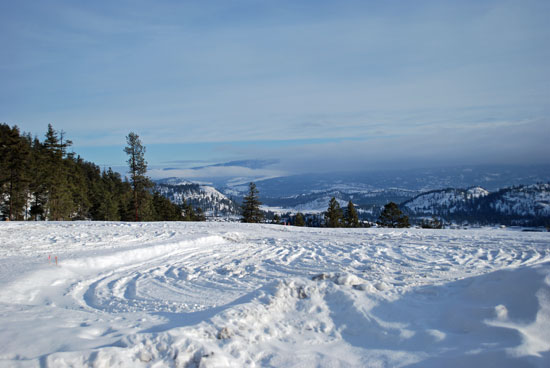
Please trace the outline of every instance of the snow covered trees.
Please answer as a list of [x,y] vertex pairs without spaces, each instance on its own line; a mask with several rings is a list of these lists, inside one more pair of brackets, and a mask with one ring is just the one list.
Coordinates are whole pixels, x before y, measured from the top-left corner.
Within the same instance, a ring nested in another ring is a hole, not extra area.
[[263,213],[260,209],[261,203],[258,196],[259,192],[257,189],[255,184],[252,181],[249,185],[249,191],[247,195],[243,199],[243,203],[241,207],[242,211],[242,222],[247,223],[261,223],[264,217]]
[[389,202],[389,203],[385,205],[377,223],[380,227],[399,228],[410,227],[409,219],[399,208],[397,204],[393,202]]

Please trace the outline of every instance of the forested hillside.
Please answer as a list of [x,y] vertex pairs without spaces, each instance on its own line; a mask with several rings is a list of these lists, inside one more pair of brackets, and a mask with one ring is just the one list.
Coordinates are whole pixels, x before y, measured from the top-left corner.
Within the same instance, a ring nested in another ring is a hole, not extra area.
[[213,217],[231,217],[239,214],[239,208],[236,202],[227,197],[211,186],[198,184],[175,178],[168,178],[159,180],[155,182],[155,189],[161,194],[172,202],[178,205],[182,205],[186,204],[196,208],[200,208],[206,216]]
[[[109,168],[103,171],[95,164],[84,160],[78,155],[67,150],[73,143],[65,137],[65,132],[54,130],[50,123],[44,141],[25,133],[21,133],[18,127],[0,123],[0,219],[5,220],[92,220],[131,221],[135,220],[133,191],[131,183]],[[139,221],[159,221],[192,219],[190,215],[156,192],[144,191],[140,204]]]
[[451,222],[469,222],[481,224],[496,224],[515,225],[548,226],[550,222],[550,183],[540,183],[531,185],[522,185],[505,188],[491,193],[480,187],[475,187],[467,189],[457,189],[451,188],[423,193],[410,200],[403,202],[401,205],[409,215],[420,218],[435,216]]

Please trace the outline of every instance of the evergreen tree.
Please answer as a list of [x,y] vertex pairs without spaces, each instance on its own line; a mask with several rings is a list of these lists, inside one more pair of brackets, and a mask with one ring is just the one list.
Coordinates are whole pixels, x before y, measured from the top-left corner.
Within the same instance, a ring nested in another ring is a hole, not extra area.
[[383,210],[379,217],[378,224],[383,227],[395,228],[399,228],[410,227],[409,219],[399,208],[397,204],[393,202],[389,202],[389,203],[385,205]]
[[[63,131],[57,131],[49,123],[44,142],[27,134],[21,134],[18,128],[0,124],[0,219],[22,220],[26,219],[39,220],[74,220],[78,219],[128,221],[137,219],[142,221],[177,220],[183,219],[182,210],[167,199],[151,193],[148,189],[152,184],[145,175],[147,166],[144,157],[145,148],[141,144],[138,136],[131,132],[127,137],[128,145],[124,150],[129,156],[128,163],[130,167],[131,183],[127,178],[123,181],[118,173],[114,173],[111,169],[102,173],[97,165],[85,161],[68,150],[72,142],[67,140]],[[185,220],[205,221],[204,210],[184,204]]]
[[30,197],[32,197],[30,212],[31,219],[36,221],[45,219],[45,211],[47,200],[47,181],[46,179],[49,174],[47,171],[46,164],[47,158],[44,154],[45,150],[39,139],[35,137],[31,146],[31,165],[33,173],[33,176],[29,186]]
[[328,208],[324,215],[325,221],[325,225],[328,227],[342,227],[343,214],[340,206],[337,200],[334,197],[330,200]]
[[260,209],[261,203],[258,196],[259,192],[257,189],[255,184],[252,181],[249,185],[249,190],[248,194],[244,197],[242,207],[241,205],[242,213],[242,222],[249,223],[260,223],[263,219],[263,213]]
[[0,188],[2,212],[7,219],[14,220],[21,220],[25,218],[26,214],[27,195],[30,182],[30,148],[28,140],[20,135],[19,129],[15,126],[11,128],[3,123],[0,127]]
[[351,200],[348,203],[344,219],[346,227],[351,227],[355,228],[360,226],[359,218],[356,210]]
[[179,207],[171,202],[167,198],[163,196],[156,190],[153,195],[153,202],[155,213],[155,221],[182,221],[183,219],[182,212]]
[[199,207],[195,208],[189,203],[184,199],[180,210],[183,214],[182,217],[182,221],[206,221],[206,217],[202,208]]
[[304,227],[306,225],[304,215],[300,212],[298,212],[295,217],[294,224],[296,226]]
[[67,172],[68,186],[72,197],[73,207],[73,219],[78,220],[86,220],[90,219],[90,209],[92,205],[89,192],[91,185],[89,182],[90,179],[99,181],[100,179],[99,175],[89,178],[86,174],[88,169],[86,164],[79,156],[75,158],[71,153],[64,162],[67,167]]
[[129,184],[122,181],[120,174],[115,172],[110,168],[102,174],[101,188],[102,194],[100,198],[102,198],[100,205],[100,212],[103,219],[111,221],[118,221],[122,219],[123,214],[120,209],[123,208],[123,204],[128,202],[131,195],[131,190]]
[[273,224],[280,224],[281,219],[279,215],[278,214],[274,214],[274,215],[271,222]]
[[66,148],[73,143],[70,141],[60,141],[58,132],[54,130],[51,124],[49,124],[44,143],[42,146],[44,153],[43,159],[41,163],[43,165],[46,195],[45,215],[52,220],[64,220],[69,219],[74,208],[74,204],[68,181],[67,166],[64,161],[64,155]]
[[152,186],[150,179],[145,175],[147,171],[147,163],[144,158],[145,148],[142,144],[137,134],[130,132],[127,137],[127,145],[124,149],[124,151],[129,157],[127,161],[129,168],[130,177],[133,194],[133,199],[132,203],[134,211],[134,217],[135,221],[140,221],[140,216],[143,217],[147,214],[145,212],[144,203],[147,197],[147,189]]
[[195,216],[194,221],[199,221],[201,222],[206,221],[206,217],[202,208],[198,207],[197,207],[195,211]]
[[193,221],[193,220],[196,216],[195,212],[191,204],[190,204],[184,199],[182,204],[181,207],[181,208],[183,212],[183,221]]

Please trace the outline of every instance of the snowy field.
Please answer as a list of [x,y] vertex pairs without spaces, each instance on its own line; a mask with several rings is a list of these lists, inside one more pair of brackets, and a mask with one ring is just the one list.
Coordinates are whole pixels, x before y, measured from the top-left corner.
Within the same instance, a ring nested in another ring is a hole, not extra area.
[[328,229],[222,223],[0,223],[0,366],[5,367],[248,367],[550,367],[550,233],[529,233],[505,229],[460,230],[378,229]]

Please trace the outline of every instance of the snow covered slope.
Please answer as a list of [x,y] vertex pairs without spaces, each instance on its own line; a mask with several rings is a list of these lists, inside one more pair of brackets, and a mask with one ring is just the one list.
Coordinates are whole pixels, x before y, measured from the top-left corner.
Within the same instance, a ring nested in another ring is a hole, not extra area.
[[491,193],[481,188],[477,187],[465,190],[461,189],[449,189],[433,191],[421,194],[411,200],[403,202],[401,207],[406,209],[408,213],[414,216],[437,215],[449,220],[464,219],[480,222],[512,224],[528,223],[539,225],[550,223],[550,184],[535,184],[527,186],[518,186],[507,188]]
[[341,186],[338,190],[320,191],[312,191],[311,193],[279,198],[275,198],[261,197],[266,209],[282,212],[321,213],[327,210],[328,204],[332,197],[336,198],[341,207],[346,207],[350,199],[359,209],[374,208],[379,208],[390,201],[400,202],[406,200],[415,196],[418,192],[399,189],[371,190],[365,190],[361,191],[356,188]]
[[293,228],[284,226],[223,223],[11,223],[0,223],[0,366],[19,367],[256,367],[265,366],[288,367],[464,367],[546,367],[550,366],[550,249],[548,233],[529,233],[500,229],[462,230]]
[[497,212],[509,215],[534,216],[550,216],[550,184],[536,184],[534,185],[513,187],[504,189],[496,193],[495,197],[488,205]]
[[436,190],[423,193],[408,201],[404,202],[402,206],[415,214],[422,215],[428,214],[428,215],[452,213],[469,210],[468,205],[472,204],[475,199],[487,196],[490,193],[481,187],[475,187],[464,190],[451,188],[440,190]]
[[200,207],[209,216],[223,216],[237,214],[239,209],[236,203],[214,188],[210,186],[194,183],[180,179],[174,178],[160,180],[156,182],[155,187],[161,194],[169,199],[174,203],[178,204],[182,204],[184,200],[194,207]]

